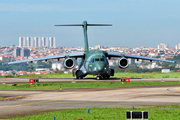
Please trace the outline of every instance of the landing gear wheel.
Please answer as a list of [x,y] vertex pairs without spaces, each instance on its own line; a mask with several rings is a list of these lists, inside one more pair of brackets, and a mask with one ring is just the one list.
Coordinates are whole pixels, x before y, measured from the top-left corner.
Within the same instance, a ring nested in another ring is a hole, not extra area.
[[97,76],[96,79],[99,80],[102,78],[99,76]]
[[107,76],[107,79],[111,78],[109,77],[111,76]]

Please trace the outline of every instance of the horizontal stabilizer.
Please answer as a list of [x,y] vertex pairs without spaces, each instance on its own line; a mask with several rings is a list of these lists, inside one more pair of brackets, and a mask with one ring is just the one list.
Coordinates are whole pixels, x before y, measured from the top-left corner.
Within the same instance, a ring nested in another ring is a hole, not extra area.
[[82,24],[70,24],[68,25],[54,25],[57,26],[82,26]]
[[[88,26],[112,26],[112,24],[85,24]],[[54,25],[57,26],[84,26],[84,24],[70,24],[68,25]]]

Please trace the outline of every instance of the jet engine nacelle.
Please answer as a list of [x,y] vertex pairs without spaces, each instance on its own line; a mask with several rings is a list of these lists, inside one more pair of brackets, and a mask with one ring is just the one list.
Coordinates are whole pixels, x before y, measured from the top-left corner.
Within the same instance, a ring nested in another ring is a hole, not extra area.
[[75,65],[75,61],[71,58],[66,58],[63,63],[63,64],[65,68],[70,69],[74,67]]
[[125,58],[120,58],[118,62],[119,67],[123,69],[127,68],[128,66],[128,60]]

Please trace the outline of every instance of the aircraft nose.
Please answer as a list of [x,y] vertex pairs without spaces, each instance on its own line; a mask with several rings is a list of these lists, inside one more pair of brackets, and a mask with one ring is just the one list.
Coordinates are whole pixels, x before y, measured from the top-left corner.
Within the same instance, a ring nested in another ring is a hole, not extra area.
[[96,69],[97,72],[102,72],[104,69],[104,67],[102,66],[98,66]]
[[96,71],[99,72],[103,72],[105,67],[105,64],[103,63],[99,64],[97,64],[96,67]]

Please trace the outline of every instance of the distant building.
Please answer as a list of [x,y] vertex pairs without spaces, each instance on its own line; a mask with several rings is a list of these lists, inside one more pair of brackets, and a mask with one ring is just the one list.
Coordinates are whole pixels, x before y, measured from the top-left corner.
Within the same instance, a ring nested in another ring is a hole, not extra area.
[[63,65],[61,63],[57,62],[56,63],[52,63],[52,69],[56,70],[59,69],[57,70],[62,70],[63,69]]
[[48,37],[42,37],[42,46],[47,47],[48,47]]
[[30,55],[30,50],[26,48],[22,48],[21,51],[21,56],[24,57],[29,57]]
[[0,56],[0,61],[3,61],[4,57],[2,56]]
[[164,49],[168,48],[168,44],[162,43],[159,45],[158,44],[158,49]]
[[179,50],[180,48],[180,44],[179,44],[175,46],[175,49]]
[[133,59],[129,58],[128,60],[128,64],[132,64],[131,65],[135,64],[135,59]]
[[22,48],[18,47],[14,49],[14,57],[22,56],[21,55],[21,49]]
[[33,38],[31,37],[27,37],[27,47],[33,47]]
[[35,71],[49,71],[51,69],[47,68],[36,68]]
[[38,36],[34,37],[34,46],[36,47],[40,47],[40,37],[36,37]]
[[147,65],[148,70],[149,69],[158,68],[158,65],[154,62],[151,64]]
[[142,63],[142,59],[135,59],[135,63],[137,64],[141,64]]
[[105,48],[103,46],[99,45],[98,45],[93,48],[97,49],[100,49]]
[[54,47],[55,49],[55,37],[49,37],[50,46],[48,47]]
[[29,57],[30,55],[30,50],[26,48],[22,48],[18,47],[14,49],[14,57],[22,56],[23,57]]
[[175,68],[180,68],[180,64],[176,64]]
[[21,37],[23,36],[19,37],[19,47],[25,46],[25,37]]
[[161,72],[164,73],[169,73],[170,71],[170,69],[162,69]]

